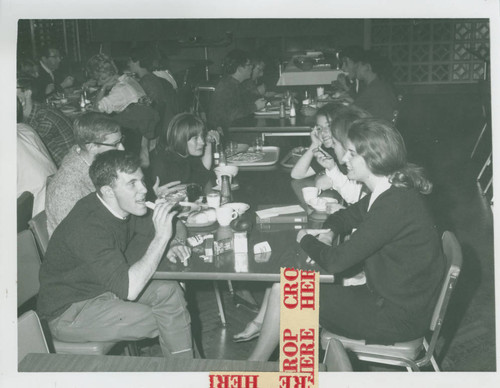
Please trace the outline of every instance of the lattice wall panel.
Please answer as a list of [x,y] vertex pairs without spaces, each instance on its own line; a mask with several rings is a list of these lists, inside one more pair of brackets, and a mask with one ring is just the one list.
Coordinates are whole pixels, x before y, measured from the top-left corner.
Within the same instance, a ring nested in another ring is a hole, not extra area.
[[379,19],[372,21],[371,36],[371,46],[389,57],[393,64],[395,81],[402,84],[411,83],[471,83],[483,78],[485,69],[484,62],[489,59],[490,43],[489,19],[419,19],[415,20],[401,19]]

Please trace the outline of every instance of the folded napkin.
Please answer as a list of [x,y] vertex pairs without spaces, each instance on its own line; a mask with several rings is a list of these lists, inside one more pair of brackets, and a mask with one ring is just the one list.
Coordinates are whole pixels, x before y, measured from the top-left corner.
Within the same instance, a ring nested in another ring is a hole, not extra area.
[[292,214],[297,213],[304,212],[304,209],[299,205],[290,205],[292,206],[287,206],[275,207],[267,209],[256,211],[257,216],[262,219],[273,217],[280,215],[287,214]]

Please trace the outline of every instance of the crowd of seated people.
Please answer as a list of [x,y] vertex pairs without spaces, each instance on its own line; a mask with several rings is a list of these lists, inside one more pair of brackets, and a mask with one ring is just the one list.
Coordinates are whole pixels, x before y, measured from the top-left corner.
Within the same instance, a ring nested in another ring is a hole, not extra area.
[[[213,180],[213,142],[221,142],[230,122],[263,108],[269,93],[261,82],[265,64],[261,58],[252,58],[242,50],[232,50],[224,60],[224,75],[214,91],[207,122],[190,112],[179,112],[174,100],[176,83],[158,73],[155,54],[145,49],[130,50],[124,72],[120,71],[111,57],[102,53],[92,56],[86,64],[91,79],[81,85],[85,88],[97,87],[87,111],[73,120],[45,101],[48,96],[73,84],[74,77],[57,74],[62,57],[56,48],[43,52],[39,62],[24,60],[17,80],[18,118],[18,150],[26,150],[26,158],[18,161],[18,172],[32,171],[27,179],[18,174],[18,186],[37,193],[35,214],[45,208],[50,242],[40,271],[39,316],[47,321],[53,336],[63,342],[113,341],[158,337],[164,357],[193,358],[190,318],[182,289],[177,282],[151,279],[162,257],[174,262],[186,260],[192,253],[186,242],[187,232],[183,224],[175,219],[176,211],[160,197],[178,183],[195,183],[206,188]],[[290,172],[294,181],[314,177],[317,188],[337,191],[348,207],[325,220],[325,226],[337,234],[352,234],[341,245],[332,246],[333,232],[316,239],[307,229],[298,233],[297,242],[311,258],[332,274],[344,274],[356,265],[362,272],[363,281],[352,286],[334,285],[322,286],[320,319],[323,326],[338,333],[379,343],[418,338],[427,326],[444,267],[437,236],[430,217],[424,208],[420,194],[429,193],[431,186],[419,168],[407,163],[404,142],[395,128],[389,124],[396,101],[382,58],[373,52],[353,49],[342,52],[343,69],[347,75],[338,79],[334,86],[351,99],[353,105],[329,104],[317,110],[310,145]],[[245,341],[261,336],[250,359],[266,360],[277,343],[278,287],[267,288],[262,306],[257,316],[234,340]],[[146,153],[147,164],[137,153],[125,151],[125,123],[135,119],[148,127],[147,131],[140,131],[139,148]],[[146,107],[144,112],[154,111],[149,125],[130,107]],[[148,195],[157,198],[155,210],[148,210],[145,204]],[[143,147],[144,137],[158,140]],[[32,187],[20,185],[32,179]],[[401,284],[406,284],[409,292],[401,291]]]

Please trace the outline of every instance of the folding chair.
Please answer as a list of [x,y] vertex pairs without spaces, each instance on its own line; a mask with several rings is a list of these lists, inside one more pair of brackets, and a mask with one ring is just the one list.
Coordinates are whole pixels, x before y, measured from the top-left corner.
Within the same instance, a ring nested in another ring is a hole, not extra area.
[[459,276],[463,260],[460,246],[458,241],[453,233],[446,231],[442,237],[443,250],[447,263],[447,272],[430,324],[431,339],[428,343],[425,337],[410,341],[388,345],[366,344],[364,340],[355,340],[337,335],[324,330],[321,335],[321,344],[324,349],[333,338],[339,340],[346,349],[355,353],[359,360],[390,365],[402,366],[406,367],[408,371],[420,371],[420,368],[431,363],[435,371],[440,371],[437,363],[434,357],[434,352],[439,336],[447,307]]
[[[18,272],[18,308],[37,294],[39,289],[39,280],[38,276],[41,264],[40,256],[32,233],[29,229],[18,234],[17,245],[18,243],[18,256],[17,260]],[[103,355],[108,353],[118,342],[87,342],[81,343],[65,342],[53,339],[53,343],[56,353],[71,354]],[[131,355],[136,355],[135,342],[128,350]],[[24,343],[22,338],[18,338],[18,342],[22,344]]]
[[49,238],[47,227],[47,216],[45,210],[35,215],[29,222],[28,220],[29,227],[32,232],[34,236],[41,255],[42,261],[44,257],[48,246]]
[[28,228],[28,222],[32,216],[34,197],[32,193],[28,191],[24,191],[17,199],[17,233]]

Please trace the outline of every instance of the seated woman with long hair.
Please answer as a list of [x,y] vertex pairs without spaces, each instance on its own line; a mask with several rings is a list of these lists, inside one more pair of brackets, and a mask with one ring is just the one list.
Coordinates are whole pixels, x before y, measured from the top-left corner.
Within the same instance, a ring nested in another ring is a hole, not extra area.
[[152,177],[158,179],[160,185],[164,185],[169,182],[180,181],[180,183],[196,183],[203,186],[209,182],[211,176],[212,158],[212,141],[219,141],[219,136],[218,132],[212,130],[206,133],[205,125],[202,120],[193,114],[189,113],[182,113],[173,117],[166,131],[161,134],[158,144],[151,154],[151,169]]
[[[372,192],[355,204],[330,216],[323,225],[332,231],[314,238],[307,229],[299,231],[297,239],[302,249],[328,273],[340,274],[355,265],[362,264],[366,275],[367,284],[347,287],[334,284],[324,284],[320,286],[320,323],[322,327],[337,334],[356,339],[364,339],[368,343],[388,344],[419,338],[426,333],[439,292],[445,269],[445,263],[437,230],[421,195],[430,193],[432,185],[425,177],[421,168],[407,162],[405,145],[399,132],[386,121],[374,119],[362,119],[353,123],[349,130],[344,160],[347,166],[349,178],[362,183]],[[279,343],[279,283],[272,287],[259,340],[249,360],[267,360]],[[344,235],[352,232],[350,239],[338,245],[331,246],[333,235]]]
[[321,168],[324,168],[324,173],[319,173],[314,183],[319,189],[324,190],[332,189],[338,192],[342,198],[348,205],[357,202],[362,195],[362,184],[354,180],[349,179],[346,175],[346,170],[342,161],[345,155],[346,151],[344,144],[347,138],[348,129],[355,120],[370,117],[369,113],[361,109],[354,106],[347,106],[341,105],[334,109],[326,109],[328,105],[318,110],[318,115],[322,114],[324,117],[323,125],[325,125],[328,131],[328,135],[323,135],[325,145],[330,146],[333,151],[335,158],[330,157],[321,152],[316,151],[314,155],[317,163]]

